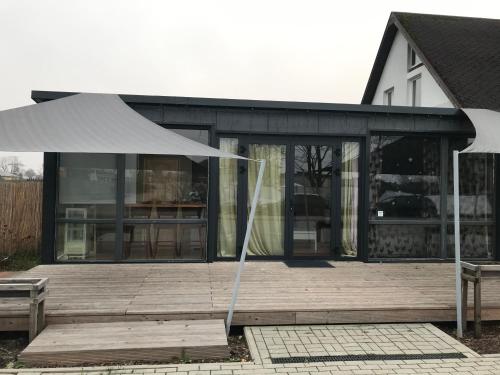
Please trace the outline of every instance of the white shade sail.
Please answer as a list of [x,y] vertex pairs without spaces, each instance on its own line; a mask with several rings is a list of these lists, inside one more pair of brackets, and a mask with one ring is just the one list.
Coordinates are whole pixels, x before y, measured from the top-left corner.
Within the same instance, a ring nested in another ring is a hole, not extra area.
[[462,153],[500,153],[500,112],[484,109],[474,109],[464,108],[463,110],[474,126],[476,133],[473,143],[465,149],[460,152]]
[[457,337],[463,337],[461,272],[461,257],[460,242],[461,238],[460,231],[460,206],[459,175],[459,153],[500,153],[500,112],[485,109],[467,108],[461,108],[470,120],[475,128],[476,134],[473,143],[462,151],[455,150],[453,153],[453,165],[454,225],[455,268],[455,287],[456,309],[457,333]]
[[118,95],[110,94],[94,94],[84,93],[46,102],[8,110],[0,111],[0,151],[23,152],[57,152],[80,153],[160,154],[236,158],[242,157],[196,142],[158,125],[145,118],[124,103]]

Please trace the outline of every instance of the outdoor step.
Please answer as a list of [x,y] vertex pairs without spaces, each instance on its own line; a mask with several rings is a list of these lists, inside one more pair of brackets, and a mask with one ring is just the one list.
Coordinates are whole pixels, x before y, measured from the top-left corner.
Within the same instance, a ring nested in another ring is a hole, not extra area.
[[67,324],[48,325],[20,355],[19,359],[28,366],[92,365],[110,363],[153,362],[163,362],[175,359],[193,360],[206,359],[221,359],[229,357],[229,352],[224,323],[222,319],[212,320],[156,321]]

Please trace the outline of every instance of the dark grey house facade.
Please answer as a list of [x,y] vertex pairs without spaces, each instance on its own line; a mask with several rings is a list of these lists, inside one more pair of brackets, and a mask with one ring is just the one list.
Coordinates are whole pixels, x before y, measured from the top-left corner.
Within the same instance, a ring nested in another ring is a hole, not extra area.
[[[325,259],[370,261],[409,260],[446,260],[453,256],[453,216],[451,152],[466,146],[474,135],[474,129],[466,117],[457,109],[398,107],[313,103],[123,95],[122,99],[137,112],[160,125],[203,143],[254,159],[267,159],[267,165],[262,193],[249,248],[249,259]],[[44,154],[43,263],[72,262],[140,262],[211,261],[236,259],[241,249],[249,204],[257,174],[256,162],[242,160],[206,159],[197,157],[120,154]],[[462,251],[466,258],[498,259],[496,209],[498,165],[493,155],[468,154],[461,161],[461,182]],[[72,93],[33,91],[32,98],[37,102],[61,98]]]

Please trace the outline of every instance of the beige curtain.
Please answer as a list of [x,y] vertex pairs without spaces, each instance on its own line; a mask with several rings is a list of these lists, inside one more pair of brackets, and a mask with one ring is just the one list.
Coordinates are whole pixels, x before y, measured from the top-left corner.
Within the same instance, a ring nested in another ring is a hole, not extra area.
[[355,142],[344,142],[342,145],[342,172],[341,176],[342,186],[341,195],[342,199],[341,208],[342,234],[342,255],[347,256],[357,256],[358,220],[358,185],[359,173],[358,169],[359,155],[359,143]]
[[[218,232],[218,256],[223,257],[234,257],[236,253],[237,219],[237,159],[219,158],[219,209]],[[231,138],[220,138],[220,151],[228,152],[236,154],[238,151],[238,140]]]
[[[286,147],[283,145],[258,145],[254,144],[249,146],[249,158],[254,159],[264,159],[267,161],[259,203],[257,207],[248,252],[251,255],[270,256],[284,255],[284,219],[285,197],[285,159]],[[258,173],[258,163],[248,161],[248,205],[250,204],[255,190],[255,186]]]

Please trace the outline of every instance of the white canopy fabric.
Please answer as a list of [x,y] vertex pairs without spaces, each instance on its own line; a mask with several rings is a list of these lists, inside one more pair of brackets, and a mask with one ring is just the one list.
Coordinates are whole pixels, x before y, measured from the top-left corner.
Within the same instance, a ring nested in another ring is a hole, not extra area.
[[[125,104],[118,95],[108,94],[90,94],[86,93],[10,110],[0,111],[0,151],[23,152],[109,153],[126,154],[151,154],[201,156],[246,159],[246,158],[216,149],[189,139],[174,132],[163,128],[145,118]],[[229,335],[234,308],[236,304],[240,283],[240,278],[243,270],[256,209],[258,202],[265,169],[265,160],[258,160],[260,166],[251,206],[239,265],[234,282],[226,323],[226,330]]]
[[454,231],[455,253],[455,275],[457,336],[463,338],[462,311],[461,270],[460,231],[460,224],[459,173],[459,153],[500,153],[500,112],[484,109],[480,109],[462,108],[463,111],[471,121],[476,131],[476,135],[472,144],[463,150],[453,150],[453,180],[454,202]]
[[159,154],[237,158],[244,159],[243,157],[219,150],[189,139],[170,130],[165,129],[142,116],[124,103],[118,95],[110,94],[98,94],[82,93],[59,99],[18,108],[0,111],[0,150],[15,152],[58,152],[81,153]]
[[462,153],[500,153],[500,112],[484,109],[476,109],[464,108],[463,111],[471,121],[476,131],[476,135],[473,143],[465,149],[459,152]]

